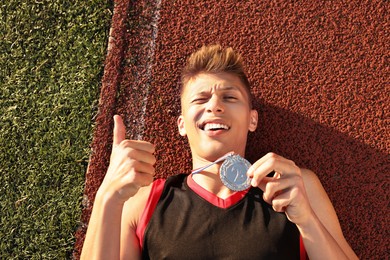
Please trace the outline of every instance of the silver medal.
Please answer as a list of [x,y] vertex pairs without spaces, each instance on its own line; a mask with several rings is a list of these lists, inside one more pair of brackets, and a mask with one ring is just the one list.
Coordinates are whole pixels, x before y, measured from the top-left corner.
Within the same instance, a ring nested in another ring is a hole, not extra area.
[[236,154],[228,156],[222,164],[220,170],[220,177],[223,184],[230,189],[234,191],[240,191],[248,189],[251,185],[250,186],[251,179],[246,175],[247,171],[251,165],[247,160]]

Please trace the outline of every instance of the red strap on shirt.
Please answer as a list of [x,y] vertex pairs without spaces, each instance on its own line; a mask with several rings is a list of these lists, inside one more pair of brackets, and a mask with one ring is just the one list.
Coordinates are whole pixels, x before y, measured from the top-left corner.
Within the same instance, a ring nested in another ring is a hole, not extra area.
[[302,236],[300,236],[300,260],[309,260],[308,256],[305,249],[303,241]]
[[141,251],[142,252],[144,235],[146,227],[150,220],[160,198],[164,187],[165,181],[165,179],[158,179],[153,182],[151,190],[144,210],[139,221],[138,226],[137,224],[136,234],[138,238]]

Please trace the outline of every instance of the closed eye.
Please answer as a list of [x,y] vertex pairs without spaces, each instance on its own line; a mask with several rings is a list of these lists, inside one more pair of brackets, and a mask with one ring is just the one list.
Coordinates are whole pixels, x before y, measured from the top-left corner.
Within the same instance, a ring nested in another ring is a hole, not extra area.
[[230,101],[238,100],[237,99],[237,97],[233,96],[225,96],[224,99]]
[[207,102],[208,98],[204,97],[198,97],[200,98],[196,98],[191,101],[191,103],[197,104],[201,104]]

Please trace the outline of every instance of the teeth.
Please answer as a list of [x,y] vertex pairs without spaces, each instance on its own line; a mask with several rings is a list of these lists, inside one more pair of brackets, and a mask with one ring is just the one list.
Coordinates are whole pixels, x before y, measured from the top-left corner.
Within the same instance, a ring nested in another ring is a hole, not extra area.
[[205,125],[204,129],[205,131],[219,129],[223,129],[227,130],[230,128],[227,126],[222,124],[214,123],[209,123]]

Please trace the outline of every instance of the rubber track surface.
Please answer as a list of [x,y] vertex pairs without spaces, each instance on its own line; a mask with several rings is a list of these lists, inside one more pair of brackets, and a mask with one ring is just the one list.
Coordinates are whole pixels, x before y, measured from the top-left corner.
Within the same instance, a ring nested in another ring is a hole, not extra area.
[[164,177],[181,172],[189,172],[191,168],[188,144],[177,132],[176,121],[180,108],[178,95],[180,70],[188,54],[205,44],[219,43],[225,46],[232,46],[244,56],[246,67],[256,98],[256,107],[259,111],[260,124],[256,133],[249,135],[248,157],[252,162],[268,152],[273,151],[293,160],[300,166],[310,168],[318,174],[336,209],[347,240],[362,259],[387,259],[389,250],[389,153],[390,149],[389,110],[389,1],[287,1],[283,0],[219,1],[161,0],[145,1],[116,0],[104,75],[89,168],[86,177],[85,199],[82,222],[83,226],[78,230],[74,256],[78,258],[83,241],[95,194],[107,169],[111,147],[113,115],[119,113],[125,117],[129,137],[147,140],[157,145],[157,177]]

